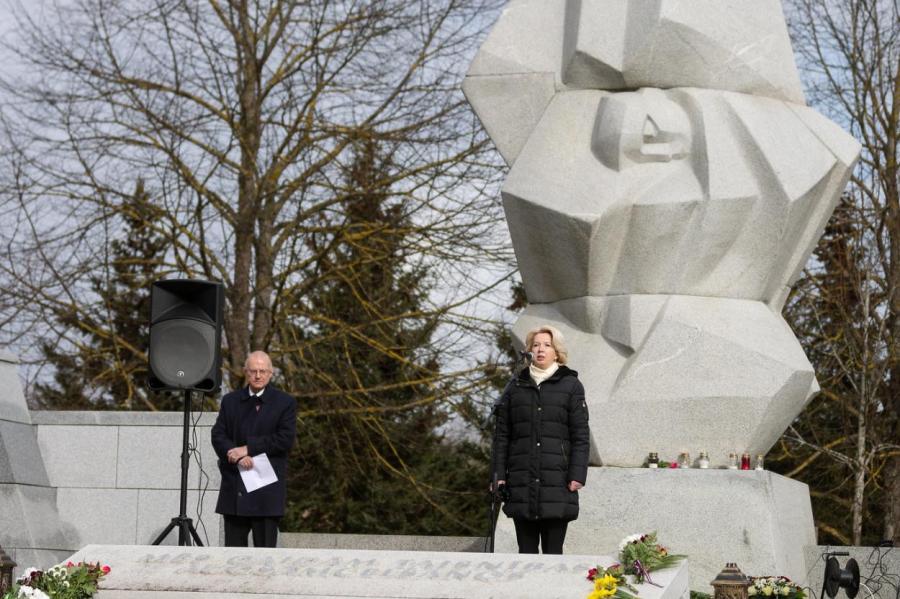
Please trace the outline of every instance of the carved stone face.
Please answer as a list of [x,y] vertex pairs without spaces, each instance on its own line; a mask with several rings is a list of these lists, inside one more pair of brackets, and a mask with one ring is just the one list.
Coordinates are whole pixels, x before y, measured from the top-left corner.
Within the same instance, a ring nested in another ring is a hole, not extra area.
[[[761,300],[779,305],[793,274],[801,267],[826,221],[848,173],[847,165],[821,140],[837,134],[837,128],[807,109],[780,101],[715,90],[679,89],[666,91],[649,88],[634,92],[574,91],[556,94],[518,154],[503,189],[507,218],[529,299],[533,302],[550,302],[573,297],[631,294],[676,294]],[[566,264],[567,268],[547,268],[546,264]]]
[[661,90],[653,88],[644,88],[637,92],[626,92],[611,94],[602,98],[595,119],[594,133],[591,140],[592,153],[608,168],[622,173],[634,166],[655,163],[670,163],[684,160],[691,155],[692,129],[690,117],[685,107]]

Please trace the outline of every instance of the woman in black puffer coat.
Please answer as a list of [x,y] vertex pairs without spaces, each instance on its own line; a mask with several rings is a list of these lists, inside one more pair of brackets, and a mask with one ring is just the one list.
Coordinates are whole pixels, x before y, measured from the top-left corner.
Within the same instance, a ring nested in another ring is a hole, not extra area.
[[525,348],[534,355],[532,364],[521,371],[505,390],[496,414],[497,428],[493,450],[493,466],[498,478],[498,486],[505,484],[510,494],[503,508],[506,515],[514,519],[520,553],[538,553],[539,542],[544,554],[561,554],[568,522],[578,517],[578,490],[585,484],[589,455],[588,415],[584,389],[575,372],[565,366],[567,355],[560,332],[552,326],[545,325],[528,333]]

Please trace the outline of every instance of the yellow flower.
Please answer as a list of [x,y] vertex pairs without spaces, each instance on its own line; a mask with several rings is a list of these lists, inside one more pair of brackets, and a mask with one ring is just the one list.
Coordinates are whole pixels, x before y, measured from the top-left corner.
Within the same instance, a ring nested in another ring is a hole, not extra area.
[[595,588],[606,587],[615,587],[617,584],[617,579],[613,576],[609,574],[605,574],[602,578],[595,579]]
[[615,577],[607,574],[602,577],[594,579],[595,589],[591,594],[588,599],[606,599],[615,595],[617,588],[617,582]]
[[774,590],[774,588],[770,585],[766,585],[768,586],[763,587],[762,591],[764,595],[769,596],[771,596]]

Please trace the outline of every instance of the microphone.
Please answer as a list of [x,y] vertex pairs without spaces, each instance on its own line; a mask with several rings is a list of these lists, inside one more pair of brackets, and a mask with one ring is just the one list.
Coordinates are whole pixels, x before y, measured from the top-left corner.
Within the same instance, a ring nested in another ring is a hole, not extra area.
[[520,351],[519,354],[520,354],[520,358],[525,359],[526,363],[530,365],[532,363],[533,359],[534,356],[532,352],[528,351]]

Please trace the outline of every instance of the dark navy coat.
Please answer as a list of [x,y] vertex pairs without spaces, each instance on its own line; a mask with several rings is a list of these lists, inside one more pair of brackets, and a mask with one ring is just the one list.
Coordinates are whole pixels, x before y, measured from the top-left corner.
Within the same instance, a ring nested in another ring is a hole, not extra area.
[[538,386],[531,378],[527,367],[506,389],[496,411],[497,427],[493,451],[494,467],[500,480],[505,479],[510,496],[503,509],[507,516],[529,520],[544,519],[575,520],[579,514],[578,493],[567,490],[569,481],[586,482],[590,446],[587,409],[584,389],[575,371],[560,365],[558,370]]
[[[216,510],[218,514],[257,517],[280,517],[284,515],[286,499],[286,479],[288,454],[295,441],[297,404],[294,398],[268,384],[261,397],[260,410],[256,409],[257,400],[250,398],[249,388],[234,391],[223,397],[217,419],[211,433],[213,446],[218,456],[218,463],[221,474],[221,483]],[[250,457],[266,453],[278,478],[278,482],[262,487],[251,493],[247,493],[240,476],[237,464],[229,464],[227,457],[228,450],[243,445],[247,446]]]

